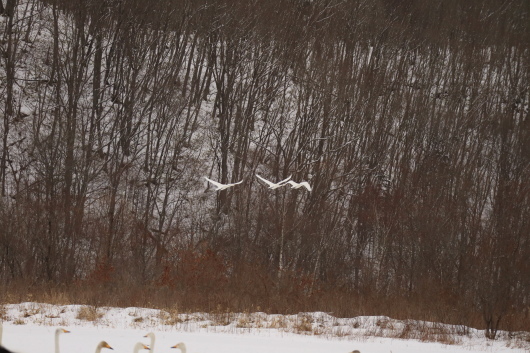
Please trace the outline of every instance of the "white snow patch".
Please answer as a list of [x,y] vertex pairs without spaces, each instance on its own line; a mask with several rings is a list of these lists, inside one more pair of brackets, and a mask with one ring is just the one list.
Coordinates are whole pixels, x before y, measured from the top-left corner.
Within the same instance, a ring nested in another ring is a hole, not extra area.
[[[181,341],[186,343],[189,352],[245,353],[252,352],[283,352],[287,353],[348,352],[357,349],[364,353],[430,352],[434,353],[485,352],[528,352],[530,347],[527,332],[516,339],[502,332],[496,341],[485,340],[483,331],[444,324],[408,320],[400,321],[383,316],[373,317],[337,318],[324,312],[302,313],[295,315],[269,315],[261,312],[251,314],[233,313],[208,314],[202,313],[172,313],[161,310],[132,307],[128,308],[90,307],[79,305],[66,305],[62,306],[37,303],[5,304],[2,311],[4,322],[4,346],[15,352],[52,352],[54,348],[54,333],[56,327],[64,327],[72,332],[60,336],[61,352],[93,351],[99,341],[105,340],[113,347],[115,352],[131,352],[136,341],[149,344],[149,339],[142,337],[149,332],[156,332],[156,352],[171,352],[170,347]],[[405,329],[424,329],[431,328],[448,333],[455,344],[447,344],[411,339],[388,338]],[[79,314],[83,309],[96,314],[93,320],[86,320]]]

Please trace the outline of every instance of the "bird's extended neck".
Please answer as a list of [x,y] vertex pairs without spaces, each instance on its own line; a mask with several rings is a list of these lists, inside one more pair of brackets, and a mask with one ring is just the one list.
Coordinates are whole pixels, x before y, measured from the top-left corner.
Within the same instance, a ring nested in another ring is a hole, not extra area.
[[150,336],[150,344],[149,349],[150,347],[150,352],[153,353],[155,346],[155,334],[151,332],[151,333],[148,334],[149,338]]
[[59,330],[58,328],[55,333],[55,353],[60,353],[59,350],[59,336],[61,332],[60,328]]
[[144,345],[142,343],[138,342],[135,346],[133,352],[136,353],[140,353],[138,352],[142,349],[144,349]]
[[103,342],[100,342],[97,346],[95,352],[96,353],[100,353],[103,347]]

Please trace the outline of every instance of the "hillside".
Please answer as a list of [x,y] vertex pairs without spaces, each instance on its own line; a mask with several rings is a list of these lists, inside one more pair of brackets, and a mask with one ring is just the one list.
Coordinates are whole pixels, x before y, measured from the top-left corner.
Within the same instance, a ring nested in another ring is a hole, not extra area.
[[[135,0],[1,0],[0,37],[0,109],[3,121],[0,127],[0,296],[17,301],[69,302],[119,306],[179,307],[200,311],[229,310],[288,314],[322,310],[338,316],[384,315],[399,319],[411,318],[481,328],[493,339],[499,327],[511,331],[530,331],[530,121],[529,114],[530,10],[528,1],[394,1],[284,0],[266,1],[162,0],[155,2]],[[312,191],[285,186],[271,191],[255,174],[270,180],[308,181]],[[225,191],[216,191],[203,177],[224,183],[244,182]]]

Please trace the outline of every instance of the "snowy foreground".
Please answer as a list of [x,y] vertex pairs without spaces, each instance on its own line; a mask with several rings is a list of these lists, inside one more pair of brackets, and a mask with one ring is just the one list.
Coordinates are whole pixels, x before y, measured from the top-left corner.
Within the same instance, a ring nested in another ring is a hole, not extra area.
[[[383,317],[361,317],[349,319],[338,319],[324,313],[307,313],[291,316],[267,315],[263,313],[247,314],[222,313],[218,314],[180,314],[151,309],[133,308],[96,308],[76,305],[60,306],[32,303],[0,305],[0,312],[4,326],[3,345],[13,351],[23,353],[40,352],[54,352],[54,334],[56,327],[64,327],[72,332],[60,336],[61,352],[93,352],[98,342],[105,340],[114,348],[114,352],[132,352],[135,342],[151,343],[142,336],[151,331],[156,334],[155,352],[181,352],[170,347],[180,342],[185,342],[189,353],[214,352],[219,353],[286,352],[293,353],[350,352],[355,349],[363,353],[397,353],[442,352],[446,353],[471,352],[530,352],[528,338],[510,339],[503,333],[500,339],[492,342],[485,339],[482,331],[465,328],[464,334],[457,334],[463,328],[431,323],[421,323],[422,332],[445,332],[443,341],[454,343],[425,342],[421,337],[404,339],[387,337],[399,337],[391,332],[411,331],[409,322],[398,321]],[[414,329],[420,327],[418,322],[414,322]],[[112,351],[103,349],[104,353]]]

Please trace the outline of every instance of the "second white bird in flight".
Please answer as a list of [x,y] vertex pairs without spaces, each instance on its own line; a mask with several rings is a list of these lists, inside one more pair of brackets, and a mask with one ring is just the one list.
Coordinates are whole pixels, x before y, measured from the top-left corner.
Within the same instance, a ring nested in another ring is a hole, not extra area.
[[312,189],[308,182],[304,181],[299,183],[297,183],[293,181],[288,181],[287,183],[291,185],[291,188],[296,189],[298,189],[303,186],[304,187],[309,191],[312,191]]
[[269,189],[275,189],[285,185],[288,180],[290,180],[291,176],[277,183],[274,183],[265,179],[259,175],[257,173],[256,175],[257,177],[268,185],[269,185]]
[[304,187],[309,191],[312,191],[312,189],[308,182],[304,181],[300,183],[295,182],[291,180],[291,176],[277,183],[274,183],[265,179],[259,175],[255,175],[261,180],[268,184],[270,189],[275,189],[283,186],[287,184],[290,184],[292,189],[298,189],[303,186]]

